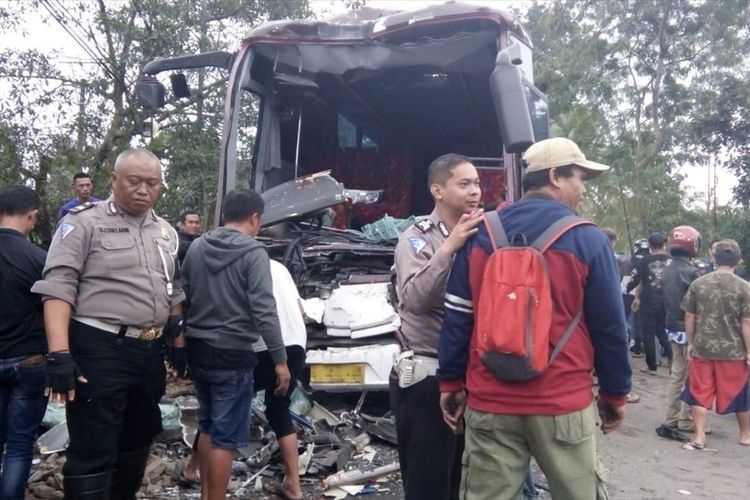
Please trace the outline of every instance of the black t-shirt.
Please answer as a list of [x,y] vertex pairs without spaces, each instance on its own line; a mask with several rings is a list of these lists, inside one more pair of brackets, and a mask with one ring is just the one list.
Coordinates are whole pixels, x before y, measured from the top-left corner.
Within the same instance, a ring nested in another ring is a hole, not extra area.
[[664,307],[664,294],[662,286],[664,270],[673,259],[667,254],[651,254],[644,257],[636,264],[633,283],[636,285],[640,284],[642,288],[640,296],[641,303],[641,307],[660,309]]
[[32,243],[21,233],[15,230],[0,228],[0,358],[8,358],[46,353],[47,345],[44,330],[41,296],[29,291],[34,282],[41,279],[46,257],[46,252]]
[[204,368],[231,370],[248,370],[253,368],[257,363],[257,359],[254,351],[246,351],[235,349],[227,349],[217,348],[202,340],[188,337],[186,349],[187,359],[190,364],[196,364]]

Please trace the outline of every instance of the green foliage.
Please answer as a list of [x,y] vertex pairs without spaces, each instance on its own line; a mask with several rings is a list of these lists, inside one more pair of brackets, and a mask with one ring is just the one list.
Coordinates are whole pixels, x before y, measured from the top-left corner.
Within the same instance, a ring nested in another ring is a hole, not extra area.
[[735,192],[737,201],[750,203],[750,167],[750,147],[747,140],[750,125],[750,83],[747,78],[750,16],[746,1],[670,0],[655,2],[608,0],[561,0],[550,2],[536,2],[527,10],[525,24],[535,45],[536,84],[548,92],[553,133],[576,140],[589,157],[612,165],[612,172],[590,183],[585,212],[604,226],[613,226],[621,235],[619,246],[626,250],[631,240],[657,230],[665,231],[688,221],[709,235],[733,226],[724,220],[739,216],[737,211],[727,207],[719,217],[711,199],[705,212],[696,209],[700,200],[690,198],[681,186],[687,169],[717,165],[731,168],[741,181]]
[[[133,0],[125,2],[108,2],[104,0],[83,0],[64,2],[36,1],[0,5],[0,29],[21,36],[32,16],[49,24],[64,23],[81,41],[96,64],[85,64],[63,67],[56,64],[57,54],[18,50],[0,51],[0,75],[4,91],[0,96],[0,184],[25,183],[35,186],[44,201],[38,229],[38,240],[47,241],[54,227],[57,207],[71,197],[71,176],[78,171],[87,169],[94,179],[96,196],[107,197],[109,189],[109,177],[116,155],[127,147],[144,144],[140,134],[144,123],[134,98],[135,84],[141,76],[143,66],[152,59],[216,50],[236,50],[248,29],[270,20],[285,18],[304,18],[312,16],[307,0]],[[149,147],[160,153],[165,169],[165,189],[158,208],[171,218],[185,208],[200,208],[208,216],[214,203],[226,76],[215,70],[201,70],[187,75],[193,98],[181,100],[169,95],[166,109],[155,117],[162,132]]]

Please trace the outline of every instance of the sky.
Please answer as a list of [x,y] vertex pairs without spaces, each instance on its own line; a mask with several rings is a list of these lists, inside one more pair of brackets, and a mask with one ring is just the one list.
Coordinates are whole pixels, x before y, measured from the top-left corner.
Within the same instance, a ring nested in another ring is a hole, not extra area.
[[[55,63],[61,67],[65,73],[74,76],[80,67],[77,63],[91,64],[87,55],[57,23],[43,23],[40,15],[30,14],[24,27],[26,34],[22,37],[0,36],[0,50],[11,47],[26,49],[35,49],[47,54],[56,52]],[[705,205],[708,180],[706,169],[694,167],[685,167],[682,171],[686,176],[683,186],[689,193],[694,195],[700,200],[699,204]],[[438,0],[367,0],[368,7],[392,10],[415,10],[442,2]],[[732,189],[736,184],[737,180],[732,174],[720,168],[718,172],[717,195],[719,206],[730,202],[732,195]],[[322,17],[343,13],[346,9],[342,0],[310,0],[313,9]],[[470,0],[470,3],[508,9],[512,7],[523,8],[525,2],[521,0]],[[19,0],[0,0],[0,5],[13,3]],[[0,79],[0,92],[3,92],[3,84]]]

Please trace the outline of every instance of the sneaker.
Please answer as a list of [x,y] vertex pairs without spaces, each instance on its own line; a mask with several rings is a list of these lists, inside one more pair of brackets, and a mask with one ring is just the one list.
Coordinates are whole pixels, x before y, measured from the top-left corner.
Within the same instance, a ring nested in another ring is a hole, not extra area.
[[645,356],[644,353],[638,352],[632,352],[632,357],[635,358],[642,358]]
[[652,370],[647,368],[643,368],[639,370],[642,373],[647,374],[651,376],[657,376],[657,370]]

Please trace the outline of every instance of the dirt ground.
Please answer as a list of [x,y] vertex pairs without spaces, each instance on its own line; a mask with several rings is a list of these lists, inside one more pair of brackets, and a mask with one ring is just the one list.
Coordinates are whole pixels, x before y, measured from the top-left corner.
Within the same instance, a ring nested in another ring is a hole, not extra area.
[[[660,368],[656,377],[639,373],[645,366],[644,359],[633,359],[633,392],[641,396],[641,402],[627,405],[628,414],[622,428],[606,437],[597,431],[597,442],[599,453],[608,473],[608,490],[611,500],[668,500],[748,498],[750,485],[750,447],[739,446],[736,418],[732,415],[722,416],[709,414],[709,426],[713,433],[708,436],[706,449],[702,451],[690,451],[682,448],[682,443],[657,436],[654,429],[662,422],[665,406],[665,396],[669,375],[667,368]],[[388,494],[367,495],[370,498],[401,498],[399,481],[395,481]],[[546,482],[538,468],[534,467],[536,483],[545,486]],[[551,499],[549,492],[539,489],[539,500]]]
[[657,377],[645,375],[638,371],[646,366],[643,359],[634,359],[634,393],[641,396],[641,402],[628,405],[628,413],[622,428],[615,433],[605,436],[597,435],[600,456],[608,472],[608,491],[612,500],[663,500],[697,498],[717,499],[748,498],[750,483],[750,448],[738,445],[738,429],[734,415],[720,416],[713,414],[709,415],[709,426],[712,431],[707,440],[706,449],[702,451],[683,450],[680,442],[659,438],[654,430],[661,422],[665,409],[664,398],[669,377],[667,368],[660,368]]

